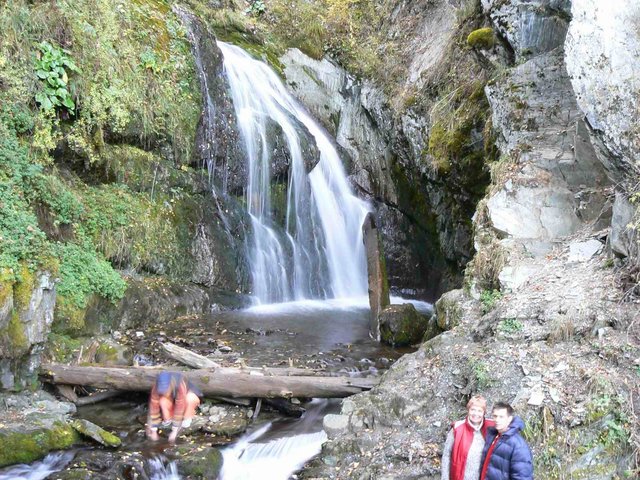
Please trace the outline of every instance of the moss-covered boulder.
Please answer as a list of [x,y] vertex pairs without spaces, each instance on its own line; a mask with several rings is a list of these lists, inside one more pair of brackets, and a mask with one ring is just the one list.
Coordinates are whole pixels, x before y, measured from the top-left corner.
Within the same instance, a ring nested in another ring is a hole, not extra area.
[[443,330],[450,330],[459,324],[462,316],[462,308],[460,304],[464,296],[464,292],[461,288],[456,290],[452,290],[443,294],[437,302],[435,307],[436,313],[436,321],[439,328]]
[[217,448],[200,446],[195,447],[191,446],[178,446],[175,453],[177,457],[179,473],[185,478],[202,479],[213,479],[218,477],[223,464],[223,460],[222,455]]
[[483,49],[490,49],[494,46],[495,42],[494,33],[492,28],[488,27],[475,30],[470,33],[467,38],[467,43],[470,47],[474,48]]
[[95,358],[95,362],[107,366],[125,366],[132,365],[133,359],[133,353],[130,347],[121,345],[111,338],[107,337],[100,340],[100,342],[96,350]]
[[0,467],[20,463],[29,463],[42,457],[51,451],[66,449],[79,441],[79,435],[67,422],[57,420],[50,422],[44,417],[40,425],[22,425],[18,427],[0,428]]
[[72,428],[84,436],[90,438],[103,445],[111,447],[117,447],[121,445],[121,439],[115,435],[88,421],[83,419],[76,419],[71,424]]
[[381,340],[385,343],[394,346],[407,346],[420,343],[429,328],[429,318],[419,313],[412,304],[403,304],[401,305],[391,305],[384,308],[379,316]]

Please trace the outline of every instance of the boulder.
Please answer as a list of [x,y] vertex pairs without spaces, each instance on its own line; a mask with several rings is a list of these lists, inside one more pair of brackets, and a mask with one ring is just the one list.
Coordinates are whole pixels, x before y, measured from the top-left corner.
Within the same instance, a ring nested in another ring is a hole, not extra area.
[[212,447],[203,448],[199,447],[181,446],[175,449],[178,456],[178,472],[185,478],[213,479],[218,478],[223,462],[222,454],[219,449]]
[[635,214],[635,208],[623,194],[618,192],[615,197],[611,223],[611,232],[608,241],[610,247],[614,254],[623,257],[628,257],[633,252],[634,244],[634,238],[633,231],[628,228]]
[[435,308],[437,326],[444,331],[449,330],[455,327],[460,323],[462,316],[462,308],[461,303],[465,296],[463,289],[457,289],[444,293],[436,303]]
[[81,419],[77,419],[70,423],[71,425],[76,431],[85,436],[90,438],[103,445],[111,447],[117,447],[121,445],[121,441],[120,438],[107,431],[87,420]]
[[33,393],[9,394],[0,394],[0,403],[4,406],[0,428],[0,467],[18,463],[29,463],[43,457],[50,451],[66,449],[79,442],[80,437],[67,420],[67,415],[75,410],[75,405],[56,401],[54,397],[41,391]]
[[379,317],[381,338],[383,342],[396,347],[413,345],[421,342],[430,326],[429,318],[418,313],[413,304],[403,304],[401,305],[389,305],[382,310]]
[[98,340],[99,344],[95,351],[95,363],[98,363],[104,366],[130,366],[133,362],[133,352],[130,347],[121,345],[110,337],[106,337]]

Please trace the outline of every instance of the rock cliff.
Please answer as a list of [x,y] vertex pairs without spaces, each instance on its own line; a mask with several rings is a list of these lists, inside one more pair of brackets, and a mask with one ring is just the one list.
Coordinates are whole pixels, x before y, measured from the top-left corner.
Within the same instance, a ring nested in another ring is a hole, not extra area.
[[637,259],[638,239],[631,226],[636,212],[629,200],[638,177],[635,152],[638,111],[635,79],[630,72],[638,70],[636,10],[620,2],[606,8],[593,2],[546,1],[524,2],[515,1],[482,1],[483,12],[506,52],[513,51],[514,64],[495,48],[481,53],[487,61],[503,65],[485,87],[500,159],[491,165],[491,183],[474,216],[474,243],[477,251],[466,272],[465,289],[448,292],[436,305],[437,324],[448,331],[423,344],[415,354],[406,355],[385,374],[378,388],[344,401],[339,418],[329,418],[331,439],[304,478],[370,478],[383,479],[438,478],[441,448],[451,422],[464,416],[464,405],[471,394],[480,393],[492,401],[510,401],[527,423],[525,435],[533,450],[536,478],[562,478],[611,479],[637,475],[637,423],[640,352],[639,304],[631,289],[623,289],[620,280]]

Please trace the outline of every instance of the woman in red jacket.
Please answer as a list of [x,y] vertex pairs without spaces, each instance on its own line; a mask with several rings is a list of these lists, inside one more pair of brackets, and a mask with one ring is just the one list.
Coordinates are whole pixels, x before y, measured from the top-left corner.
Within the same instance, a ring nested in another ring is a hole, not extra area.
[[148,438],[155,441],[159,439],[158,428],[165,423],[173,424],[168,440],[174,443],[181,428],[190,426],[192,419],[195,415],[196,409],[200,403],[200,391],[181,375],[183,374],[163,371],[157,377],[150,393],[148,418],[146,432]]
[[484,397],[478,395],[472,397],[467,404],[468,415],[465,419],[455,422],[448,434],[443,453],[441,469],[441,480],[478,480],[480,475],[481,458],[488,427],[495,425],[493,421],[484,418],[486,411],[487,403]]

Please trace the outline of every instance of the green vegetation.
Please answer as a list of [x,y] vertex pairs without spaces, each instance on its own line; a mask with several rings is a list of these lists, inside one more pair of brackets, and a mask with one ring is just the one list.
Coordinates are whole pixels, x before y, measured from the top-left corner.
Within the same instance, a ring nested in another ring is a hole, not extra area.
[[27,433],[17,433],[5,430],[0,430],[0,467],[18,463],[28,463],[42,457],[51,450],[62,450],[70,447],[80,439],[75,430],[68,424],[58,421],[50,428],[43,428],[35,432]]
[[480,298],[482,313],[485,314],[494,309],[496,304],[502,297],[502,293],[498,290],[483,290],[481,293]]
[[[95,0],[33,2],[19,0],[0,5],[0,134],[0,268],[3,294],[13,289],[18,310],[30,299],[34,271],[41,269],[50,270],[59,280],[57,287],[56,325],[59,331],[79,331],[83,326],[84,310],[95,295],[115,302],[122,296],[127,285],[113,266],[141,270],[160,263],[168,274],[177,276],[190,270],[182,254],[193,209],[188,194],[193,193],[193,172],[189,167],[200,108],[200,96],[190,46],[181,23],[164,0],[135,0],[123,6],[108,0]],[[163,176],[163,185],[155,184],[159,171]],[[170,156],[153,153],[160,150],[171,152]]]
[[508,318],[501,321],[498,326],[498,331],[504,334],[513,334],[521,332],[524,328],[524,324],[515,318]]
[[37,77],[42,81],[42,91],[35,95],[35,99],[43,110],[48,111],[62,107],[66,108],[71,113],[75,108],[75,104],[68,89],[69,73],[80,71],[68,56],[69,52],[57,46],[53,46],[48,41],[44,41],[39,45],[40,55],[35,64],[36,72]]
[[486,364],[482,360],[474,359],[470,359],[468,362],[468,367],[470,368],[472,375],[472,381],[475,385],[477,389],[481,391],[489,387],[493,383],[493,379],[489,376],[489,371]]
[[75,358],[82,345],[82,341],[69,337],[69,336],[56,333],[50,333],[48,337],[46,354],[55,362],[60,363],[65,363],[70,361]]
[[485,49],[489,49],[493,47],[495,43],[495,40],[492,28],[488,27],[475,30],[470,33],[467,38],[467,43],[470,47],[474,48]]

